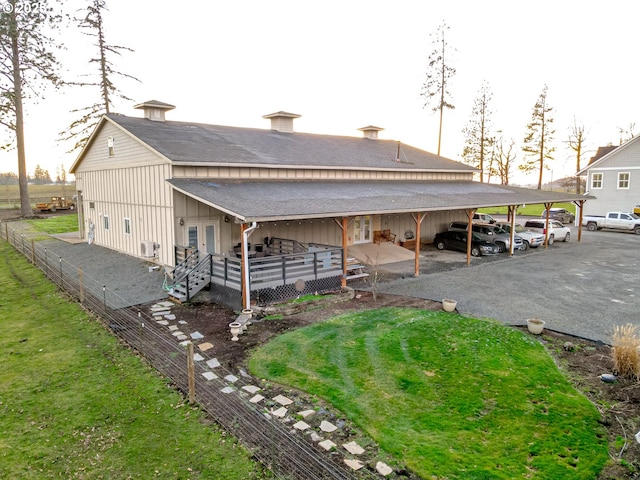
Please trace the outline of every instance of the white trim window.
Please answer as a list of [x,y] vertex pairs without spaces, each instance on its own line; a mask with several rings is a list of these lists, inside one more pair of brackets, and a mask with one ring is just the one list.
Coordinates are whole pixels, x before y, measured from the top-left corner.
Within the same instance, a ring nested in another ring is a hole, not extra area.
[[107,139],[108,155],[109,157],[113,157],[115,155],[114,148],[114,138],[111,136],[110,135]]
[[124,231],[125,235],[131,235],[131,219],[126,217],[124,219]]
[[591,189],[602,189],[603,181],[603,173],[593,173],[591,179]]
[[104,230],[109,230],[110,223],[109,220],[109,216],[107,215],[103,215],[103,226]]
[[629,189],[630,183],[630,173],[628,172],[619,172],[618,175],[618,189]]

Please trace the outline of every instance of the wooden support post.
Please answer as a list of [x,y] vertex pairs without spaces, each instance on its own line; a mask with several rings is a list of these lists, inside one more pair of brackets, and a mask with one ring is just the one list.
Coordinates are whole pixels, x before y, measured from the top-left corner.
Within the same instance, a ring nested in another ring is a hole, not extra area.
[[194,404],[196,400],[195,397],[195,372],[194,349],[194,344],[190,342],[187,345],[187,358],[188,380],[188,389],[189,403]]
[[477,209],[470,209],[466,211],[468,217],[467,240],[467,265],[470,265],[471,253],[473,233],[472,230],[473,217]]
[[578,206],[580,213],[579,212],[578,227],[578,242],[582,241],[581,240],[582,227],[583,219],[583,209],[585,201],[586,200],[580,200],[576,202],[573,202]]
[[419,276],[420,268],[419,256],[420,252],[421,234],[421,224],[425,217],[426,219],[426,213],[423,214],[419,212],[419,213],[411,215],[416,223],[416,238],[414,262],[414,276],[417,277]]
[[549,232],[550,208],[552,207],[553,203],[544,203],[546,213],[545,220],[545,235],[544,246],[545,250],[548,246]]

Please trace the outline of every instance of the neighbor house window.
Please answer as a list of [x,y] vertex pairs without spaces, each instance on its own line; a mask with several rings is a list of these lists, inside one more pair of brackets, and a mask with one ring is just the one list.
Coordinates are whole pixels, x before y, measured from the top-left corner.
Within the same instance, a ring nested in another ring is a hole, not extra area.
[[91,209],[95,209],[95,202],[89,202],[89,208]]
[[593,173],[592,175],[592,179],[591,188],[594,189],[602,189],[603,174],[601,173]]
[[132,234],[131,233],[131,220],[128,218],[124,218],[124,233],[128,235]]
[[626,172],[622,172],[618,173],[618,189],[627,189],[629,188],[630,178],[630,173]]
[[107,215],[103,215],[103,226],[104,230],[109,230],[109,216]]
[[108,155],[109,157],[113,157],[114,155],[114,141],[113,137],[108,137],[107,141],[108,149]]

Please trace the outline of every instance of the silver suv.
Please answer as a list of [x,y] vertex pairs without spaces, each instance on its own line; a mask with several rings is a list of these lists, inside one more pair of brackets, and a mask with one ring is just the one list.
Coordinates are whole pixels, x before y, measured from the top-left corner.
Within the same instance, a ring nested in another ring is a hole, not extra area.
[[[476,233],[482,240],[485,240],[495,244],[499,247],[501,252],[510,251],[510,234],[506,232],[499,227],[491,224],[473,223],[472,226],[472,231]],[[468,224],[465,222],[451,222],[449,226],[449,231],[467,231]],[[514,250],[520,250],[524,249],[523,239],[516,234],[514,237]]]

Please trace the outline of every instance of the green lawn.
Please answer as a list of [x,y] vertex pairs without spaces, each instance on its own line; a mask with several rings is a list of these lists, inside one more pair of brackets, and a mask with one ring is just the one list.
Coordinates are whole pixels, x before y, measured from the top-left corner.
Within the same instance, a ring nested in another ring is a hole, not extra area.
[[13,479],[75,478],[92,479],[240,479],[265,478],[262,468],[250,459],[249,453],[208,421],[199,409],[190,406],[151,368],[125,348],[94,319],[87,316],[80,307],[61,296],[53,285],[7,243],[0,239],[0,329],[0,473],[0,478]]
[[405,463],[423,478],[474,479],[594,479],[608,460],[606,432],[598,423],[600,417],[594,406],[570,384],[538,341],[528,335],[493,322],[468,318],[454,314],[413,309],[388,308],[345,315],[282,335],[256,351],[249,361],[253,375],[292,386],[323,398],[338,408],[379,443],[383,449]]
[[78,231],[78,216],[76,212],[75,214],[66,214],[39,219],[27,220],[27,222],[34,230],[44,232],[48,234],[57,234]]

